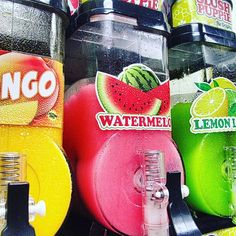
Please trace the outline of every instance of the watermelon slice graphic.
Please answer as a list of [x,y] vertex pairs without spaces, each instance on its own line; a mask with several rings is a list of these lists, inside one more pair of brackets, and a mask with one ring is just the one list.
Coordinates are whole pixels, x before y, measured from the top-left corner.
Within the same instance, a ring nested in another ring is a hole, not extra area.
[[97,73],[96,82],[97,94],[100,101],[101,105],[106,112],[113,114],[132,114],[153,115],[157,115],[161,106],[161,101],[157,98],[153,96],[150,96],[146,93],[123,82],[119,80],[115,77],[105,73],[99,72]]
[[170,91],[169,80],[165,82],[157,87],[153,89],[146,93],[150,96],[161,100],[162,101],[160,109],[158,114],[161,115],[167,115],[170,111]]

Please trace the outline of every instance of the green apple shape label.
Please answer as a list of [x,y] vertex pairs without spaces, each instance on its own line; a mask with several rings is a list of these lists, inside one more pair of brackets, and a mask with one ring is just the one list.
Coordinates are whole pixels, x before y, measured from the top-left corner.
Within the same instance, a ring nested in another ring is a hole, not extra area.
[[161,83],[157,75],[148,67],[142,64],[133,64],[125,68],[117,77],[103,72],[97,72],[96,79],[96,92],[99,103],[104,111],[96,114],[96,119],[101,130],[171,130],[170,111],[170,100],[169,79],[162,83]]
[[218,77],[213,79],[208,83],[205,82],[201,83],[195,83],[198,88],[202,93],[195,99],[191,106],[190,112],[191,116],[190,123],[191,127],[190,129],[192,133],[204,133],[223,132],[236,131],[236,87],[233,82],[228,79],[224,77]]

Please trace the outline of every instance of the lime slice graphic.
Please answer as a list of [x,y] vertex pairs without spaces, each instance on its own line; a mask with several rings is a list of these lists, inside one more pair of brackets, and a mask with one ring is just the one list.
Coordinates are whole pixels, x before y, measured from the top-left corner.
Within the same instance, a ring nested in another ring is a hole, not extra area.
[[236,116],[236,90],[230,89],[225,89],[227,95],[228,101],[228,108],[229,116]]
[[[219,86],[220,87],[225,89],[228,88],[226,89],[231,89],[236,90],[236,87],[233,82],[226,78],[222,77],[217,77],[219,78],[215,78],[214,81],[213,80],[210,84],[210,86],[213,88],[217,86],[213,85],[217,83]],[[215,81],[216,83],[213,82]]]
[[225,90],[219,87],[216,87],[200,95],[193,103],[191,107],[191,114],[195,117],[200,117],[198,118],[205,117],[224,117],[228,115],[228,101]]

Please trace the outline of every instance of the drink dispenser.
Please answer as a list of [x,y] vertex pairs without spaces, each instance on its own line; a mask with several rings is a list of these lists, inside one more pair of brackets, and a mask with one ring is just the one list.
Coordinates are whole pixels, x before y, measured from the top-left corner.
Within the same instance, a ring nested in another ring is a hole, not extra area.
[[157,150],[165,154],[165,161],[166,171],[179,171],[183,172],[181,160],[170,135],[170,112],[169,79],[167,67],[167,43],[168,29],[162,12],[153,10],[121,1],[91,1],[83,3],[79,9],[78,16],[71,29],[71,36],[67,43],[67,53],[65,67],[67,89],[65,99],[64,146],[76,174],[78,190],[86,206],[98,222],[108,229],[121,234],[134,235],[143,235],[142,194],[142,176],[141,160],[145,150]]
[[236,38],[233,32],[215,28],[211,26],[197,23],[191,23],[193,24],[183,25],[173,30],[170,42],[169,60],[171,84],[172,119],[173,137],[178,146],[183,159],[186,172],[186,181],[190,191],[188,202],[194,209],[208,214],[226,217],[232,216],[232,185],[228,173],[230,168],[224,150],[226,146],[236,146],[236,140],[235,112],[236,92],[236,66],[235,62],[236,56]]
[[[1,205],[6,199],[7,184],[18,181],[27,181],[30,185],[30,211],[34,211],[32,202],[44,201],[47,209],[45,217],[36,217],[32,223],[37,235],[49,236],[55,235],[65,218],[70,204],[72,184],[69,167],[62,151],[62,129],[64,85],[63,66],[65,30],[68,23],[67,14],[67,4],[62,0],[58,1],[0,0],[1,9],[0,14],[0,85],[1,89],[0,98],[0,161]],[[27,164],[26,168],[20,161],[23,155]],[[25,174],[25,178],[21,179],[19,173],[22,169]]]

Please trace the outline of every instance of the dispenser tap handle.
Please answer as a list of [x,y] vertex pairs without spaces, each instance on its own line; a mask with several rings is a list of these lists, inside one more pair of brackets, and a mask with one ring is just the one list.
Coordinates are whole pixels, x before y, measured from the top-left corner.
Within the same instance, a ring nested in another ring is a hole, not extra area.
[[173,172],[169,173],[168,171],[167,176],[167,183],[166,185],[169,191],[169,206],[168,204],[169,219],[171,224],[170,226],[170,230],[174,235],[179,236],[200,236],[202,235],[200,231],[196,225],[192,217],[189,209],[186,203],[184,202],[183,197],[188,195],[188,188],[184,187],[181,183],[181,173],[179,172]]
[[29,208],[29,214],[32,215],[36,215],[36,214],[41,216],[42,217],[46,215],[46,205],[45,201],[41,201],[43,200],[40,201],[37,203],[33,205],[30,205]]
[[190,194],[188,186],[184,185],[182,185],[181,188],[182,197],[183,199],[189,196],[189,192]]

